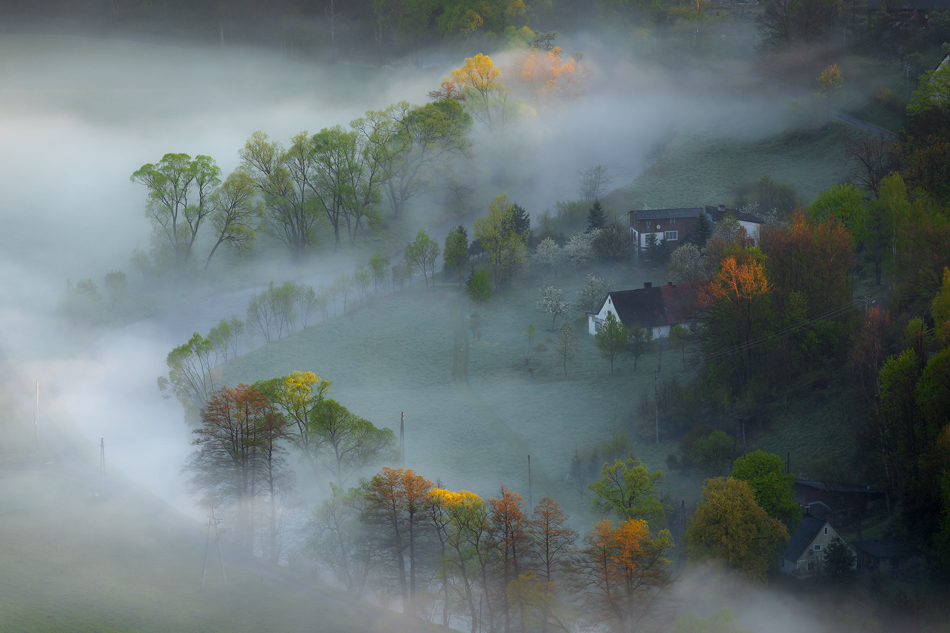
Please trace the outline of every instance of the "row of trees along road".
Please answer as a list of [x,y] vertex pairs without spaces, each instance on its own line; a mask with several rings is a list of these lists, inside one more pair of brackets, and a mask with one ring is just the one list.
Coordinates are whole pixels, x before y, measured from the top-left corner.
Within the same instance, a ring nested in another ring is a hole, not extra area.
[[159,250],[168,254],[179,274],[186,272],[202,224],[213,223],[217,238],[207,258],[205,269],[221,244],[240,250],[252,248],[257,231],[264,230],[285,245],[296,259],[316,245],[320,225],[328,225],[333,231],[335,248],[341,244],[341,231],[352,245],[359,235],[380,228],[380,207],[384,193],[396,218],[401,217],[407,202],[431,190],[438,175],[444,175],[453,156],[467,156],[471,145],[467,135],[472,120],[457,100],[447,99],[415,107],[403,101],[381,111],[372,111],[350,123],[349,130],[337,125],[312,135],[302,132],[292,138],[289,148],[269,139],[264,132],[255,132],[240,152],[242,165],[222,183],[219,169],[212,158],[200,155],[193,159],[186,154],[166,154],[158,164],[145,164],[130,177],[148,188],[147,218],[152,222]]

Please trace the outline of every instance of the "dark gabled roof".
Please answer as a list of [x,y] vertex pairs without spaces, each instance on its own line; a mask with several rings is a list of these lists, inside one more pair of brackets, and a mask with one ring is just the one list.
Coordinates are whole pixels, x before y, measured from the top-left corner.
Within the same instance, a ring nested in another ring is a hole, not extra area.
[[805,516],[799,524],[798,529],[792,536],[784,552],[784,556],[787,560],[794,561],[798,561],[820,532],[826,521],[813,516]]
[[950,9],[950,0],[900,0],[888,3],[883,0],[868,0],[867,4],[867,8],[873,10],[883,9],[896,10],[915,10],[919,11],[923,10]]
[[653,220],[692,217],[691,218],[698,217],[701,208],[697,207],[694,208],[658,209],[650,210],[635,210],[627,212],[630,214],[636,214],[638,220]]
[[797,479],[792,485],[823,491],[841,493],[861,493],[882,494],[882,491],[858,484],[837,482],[829,482],[814,480]]
[[763,220],[753,214],[733,209],[725,209],[724,211],[720,211],[718,207],[710,206],[706,205],[705,209],[706,213],[712,217],[716,222],[721,221],[726,213],[730,213],[739,221],[761,224],[765,224]]
[[696,302],[699,284],[694,282],[688,282],[631,290],[609,292],[605,299],[610,298],[617,312],[617,316],[624,325],[628,327],[633,324],[643,327],[653,327],[676,324],[696,319]]
[[904,543],[893,540],[886,539],[884,540],[877,540],[859,541],[851,544],[857,550],[878,559],[885,558],[913,558],[921,555],[918,550]]

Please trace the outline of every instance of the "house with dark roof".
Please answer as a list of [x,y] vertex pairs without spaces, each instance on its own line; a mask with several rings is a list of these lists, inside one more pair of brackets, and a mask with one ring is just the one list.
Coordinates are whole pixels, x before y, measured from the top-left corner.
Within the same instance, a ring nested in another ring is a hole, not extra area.
[[838,521],[853,519],[865,516],[886,504],[885,492],[860,484],[801,479],[797,479],[792,485],[796,500],[802,507],[811,508],[812,514],[826,518],[833,518]]
[[752,214],[727,208],[723,205],[702,207],[629,211],[631,235],[636,249],[641,252],[647,245],[647,239],[651,234],[655,234],[658,242],[668,242],[671,248],[675,248],[690,237],[693,226],[700,214],[705,213],[713,226],[728,214],[732,214],[753,240],[758,241],[759,228],[764,222]]
[[612,314],[627,327],[635,325],[645,329],[651,329],[654,338],[667,337],[672,326],[679,325],[689,326],[698,322],[697,300],[700,282],[692,282],[654,286],[647,281],[642,289],[609,292],[604,299],[598,312],[588,313],[589,333],[595,335],[606,319],[608,314]]
[[791,537],[782,556],[779,568],[782,573],[800,578],[805,578],[821,575],[825,551],[828,546],[838,535],[834,528],[825,520],[810,514],[806,508],[806,513],[799,525],[797,530]]
[[865,572],[888,572],[904,569],[911,565],[915,560],[921,558],[921,552],[903,542],[887,539],[859,541],[852,544],[857,554],[857,561],[858,569]]

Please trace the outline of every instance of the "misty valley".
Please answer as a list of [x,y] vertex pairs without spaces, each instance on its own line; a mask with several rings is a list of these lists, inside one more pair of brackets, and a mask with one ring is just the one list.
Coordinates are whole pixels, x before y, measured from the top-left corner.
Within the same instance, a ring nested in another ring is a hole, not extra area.
[[708,0],[405,0],[214,2],[0,2],[0,631],[469,631],[473,633],[583,632],[946,631],[950,577],[950,13],[936,4],[785,0],[749,3]]

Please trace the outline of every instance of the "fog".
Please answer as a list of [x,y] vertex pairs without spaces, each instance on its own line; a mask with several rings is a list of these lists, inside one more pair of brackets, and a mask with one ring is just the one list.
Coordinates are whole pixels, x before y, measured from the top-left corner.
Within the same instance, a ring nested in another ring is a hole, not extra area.
[[[220,294],[186,297],[179,305],[156,305],[149,315],[118,327],[87,332],[68,325],[55,312],[68,280],[101,279],[108,270],[124,270],[132,277],[128,259],[135,248],[148,250],[151,229],[144,215],[145,188],[128,180],[131,172],[169,152],[210,155],[226,174],[238,165],[238,150],[256,129],[283,143],[301,130],[315,132],[403,99],[418,104],[461,59],[418,67],[408,65],[381,69],[293,61],[263,50],[147,44],[119,39],[3,35],[0,40],[0,362],[5,363],[6,388],[19,404],[18,423],[30,424],[33,382],[40,381],[40,429],[52,418],[75,424],[93,452],[103,437],[108,468],[139,483],[183,513],[203,518],[181,472],[192,437],[176,400],[164,400],[155,385],[168,351],[231,314],[243,315],[249,295],[258,287],[230,280]],[[629,182],[651,164],[657,150],[673,131],[746,140],[775,133],[785,125],[781,97],[751,91],[755,81],[741,68],[663,69],[615,54],[614,43],[578,33],[571,44],[583,51],[590,70],[586,95],[574,102],[544,110],[500,140],[477,139],[475,157],[480,201],[503,191],[536,215],[559,200],[575,198],[579,172],[599,163],[609,167],[617,187]],[[270,269],[275,280],[291,278],[320,282],[344,265],[327,254],[297,269],[275,248],[252,264]],[[500,157],[521,163],[522,173],[497,188],[488,183],[507,167]],[[441,243],[449,223],[427,227]],[[219,276],[228,258],[222,256],[211,264]],[[423,222],[411,213],[406,222]],[[433,478],[451,473],[425,473]]]

